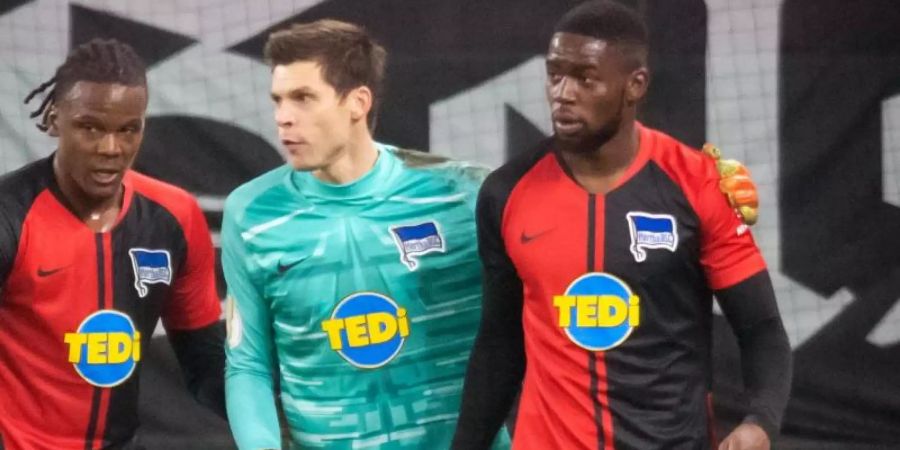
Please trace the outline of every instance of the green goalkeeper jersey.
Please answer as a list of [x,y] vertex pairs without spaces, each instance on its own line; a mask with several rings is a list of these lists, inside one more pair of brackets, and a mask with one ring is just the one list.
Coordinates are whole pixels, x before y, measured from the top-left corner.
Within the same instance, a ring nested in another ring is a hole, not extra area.
[[[280,396],[294,448],[449,449],[456,423],[466,365],[479,323],[481,303],[481,267],[477,252],[474,207],[478,189],[487,172],[484,168],[378,144],[379,155],[373,168],[359,180],[345,185],[328,184],[307,173],[282,166],[238,188],[226,201],[222,230],[222,260],[230,298],[226,385],[229,421],[240,449],[282,448],[274,392],[273,373],[280,379]],[[505,430],[497,437],[495,448],[509,448]]]

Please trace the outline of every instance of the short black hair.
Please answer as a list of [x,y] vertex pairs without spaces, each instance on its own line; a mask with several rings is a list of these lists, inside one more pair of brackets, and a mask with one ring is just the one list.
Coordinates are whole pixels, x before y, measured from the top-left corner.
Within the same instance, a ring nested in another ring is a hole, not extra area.
[[601,40],[607,41],[618,47],[623,54],[637,67],[646,65],[648,46],[648,33],[645,23],[635,10],[616,2],[608,0],[591,0],[579,4],[564,15],[557,23],[554,29],[554,33],[564,32],[586,36]]
[[286,65],[300,61],[315,61],[321,65],[324,78],[341,97],[357,87],[367,86],[373,93],[373,105],[368,118],[370,129],[374,129],[376,113],[382,94],[387,54],[385,49],[375,41],[363,27],[351,23],[330,19],[324,19],[309,23],[298,23],[270,35],[264,47],[264,57],[269,66]]
[[34,96],[51,88],[37,110],[31,113],[32,118],[43,116],[37,126],[41,130],[46,132],[49,126],[47,122],[51,108],[76,82],[83,81],[120,84],[127,86],[142,86],[146,89],[146,65],[140,57],[130,45],[114,39],[107,40],[95,38],[72,49],[68,54],[63,64],[58,67],[53,77],[36,88],[25,99],[26,105]]

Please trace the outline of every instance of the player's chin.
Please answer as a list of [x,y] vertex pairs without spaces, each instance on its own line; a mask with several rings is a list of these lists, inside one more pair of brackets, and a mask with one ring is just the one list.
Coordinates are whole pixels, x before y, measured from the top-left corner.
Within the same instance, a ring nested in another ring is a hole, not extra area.
[[304,145],[298,145],[285,146],[283,154],[288,164],[294,169],[300,171],[309,171],[316,170],[320,164],[314,156],[316,152]]
[[83,184],[81,187],[83,191],[87,196],[95,201],[103,201],[115,197],[118,193],[121,187],[121,182],[119,182],[108,184],[98,184],[89,182]]
[[588,143],[591,140],[583,133],[578,132],[570,133],[562,133],[557,131],[554,136],[554,140],[559,150],[565,151],[578,152],[583,151],[589,147]]
[[294,170],[307,172],[316,170],[321,168],[321,164],[316,163],[296,156],[288,155],[288,163]]

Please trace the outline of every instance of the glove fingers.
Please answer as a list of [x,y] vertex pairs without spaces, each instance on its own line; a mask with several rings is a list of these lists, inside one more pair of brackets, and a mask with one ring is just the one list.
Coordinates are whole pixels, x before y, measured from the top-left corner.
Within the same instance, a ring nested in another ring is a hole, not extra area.
[[742,189],[731,193],[729,197],[733,207],[747,206],[748,207],[757,208],[759,205],[757,192],[754,190],[746,190]]

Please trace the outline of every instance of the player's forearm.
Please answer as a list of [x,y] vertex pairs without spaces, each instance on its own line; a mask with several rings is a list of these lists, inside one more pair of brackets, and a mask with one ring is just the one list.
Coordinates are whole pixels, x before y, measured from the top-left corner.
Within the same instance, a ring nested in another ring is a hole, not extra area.
[[467,371],[460,415],[452,446],[453,450],[489,449],[510,410],[520,386],[524,372],[524,355],[514,349],[512,345],[496,342],[488,342],[480,337],[475,343]]
[[481,325],[471,354],[466,376],[459,420],[453,442],[452,448],[458,450],[488,449],[507,416],[521,385],[525,369],[524,343],[521,322],[522,312],[521,283],[513,273],[502,269],[498,271],[486,270]]
[[738,339],[741,351],[744,382],[749,400],[749,412],[744,421],[758,424],[772,437],[780,428],[791,387],[791,350],[783,327],[779,319],[772,319],[740,334]]
[[229,367],[226,376],[226,397],[229,423],[239,450],[281,449],[281,442],[280,431],[274,395],[273,383],[271,374],[267,373],[239,370]]
[[224,369],[225,359],[223,347],[225,333],[224,322],[220,321],[208,326],[194,330],[174,330],[168,333],[171,342],[182,370],[188,388],[197,401],[214,412],[221,417],[226,418],[224,391]]
[[745,388],[749,399],[749,410],[745,421],[759,424],[771,436],[779,430],[790,392],[792,376],[792,356],[789,342],[777,309],[774,293],[768,273],[764,271],[730,288],[717,292],[723,311],[731,324],[739,343]]

